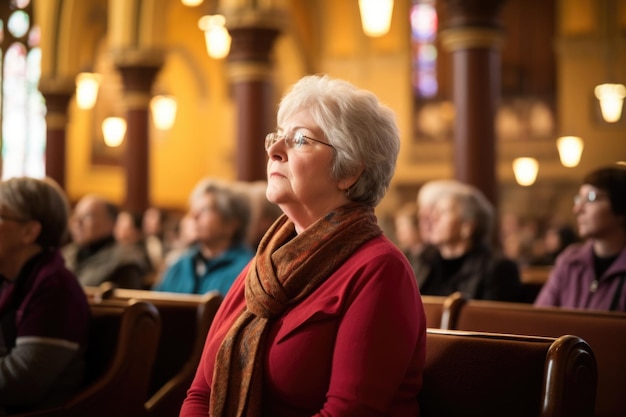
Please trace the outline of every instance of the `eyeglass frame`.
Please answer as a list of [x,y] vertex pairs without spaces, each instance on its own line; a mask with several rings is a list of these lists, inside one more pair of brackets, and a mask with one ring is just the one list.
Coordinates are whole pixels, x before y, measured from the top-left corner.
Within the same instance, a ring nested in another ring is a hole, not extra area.
[[296,132],[292,137],[275,132],[271,132],[266,135],[265,140],[265,150],[268,151],[274,144],[278,143],[281,139],[285,140],[287,147],[291,149],[299,149],[299,146],[305,145],[303,144],[297,146],[295,142],[296,137],[298,137],[313,141],[327,146],[333,149],[336,149],[332,144],[324,142],[320,140],[307,136],[300,132]]
[[606,197],[607,193],[599,191],[589,190],[584,197],[577,193],[573,198],[573,203],[575,206],[584,203],[584,204],[598,202],[602,197]]

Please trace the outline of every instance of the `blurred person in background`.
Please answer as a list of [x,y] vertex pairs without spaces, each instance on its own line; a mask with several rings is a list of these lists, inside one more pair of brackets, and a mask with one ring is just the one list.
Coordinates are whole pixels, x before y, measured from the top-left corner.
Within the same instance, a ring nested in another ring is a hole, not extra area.
[[250,204],[248,198],[231,184],[213,179],[204,179],[196,186],[190,197],[190,209],[188,215],[193,221],[196,231],[196,243],[165,270],[162,279],[154,288],[158,291],[203,294],[215,290],[225,295],[235,279],[251,259],[254,253],[246,241],[250,218]]
[[532,261],[531,265],[536,266],[553,266],[557,257],[571,244],[578,242],[578,237],[574,228],[567,224],[556,224],[550,226],[545,230],[542,242],[541,253]]
[[610,311],[626,311],[626,168],[618,165],[597,168],[585,176],[577,194],[574,198],[573,212],[576,217],[579,237],[585,242],[571,245],[560,254],[556,260],[554,268],[535,301],[535,305]]
[[147,289],[151,288],[157,272],[157,268],[160,264],[160,262],[155,265],[149,255],[147,244],[142,227],[143,217],[140,213],[134,213],[128,210],[123,210],[118,213],[114,228],[114,236],[117,242],[128,247],[133,251],[137,250],[142,253],[148,267],[144,280],[143,287]]
[[466,299],[480,299],[519,302],[523,296],[519,269],[517,264],[504,256],[492,246],[492,236],[495,223],[494,208],[479,190],[466,184],[450,187],[441,188],[435,195],[435,201],[429,214],[430,226],[429,243],[437,249],[423,258],[423,272],[425,278],[420,288],[421,294],[444,296],[460,291]]
[[84,354],[88,335],[89,309],[86,296],[75,275],[66,268],[59,249],[66,237],[70,209],[64,192],[53,180],[21,177],[0,182],[0,416],[60,405],[80,389],[83,380],[85,364]]
[[419,257],[422,252],[423,244],[420,235],[418,216],[418,208],[416,203],[412,202],[408,202],[399,208],[394,217],[394,227],[395,235],[398,246],[403,252],[409,261],[413,263],[415,258]]
[[121,288],[142,289],[150,267],[143,252],[138,248],[126,246],[116,241],[114,231],[119,211],[117,206],[103,197],[95,194],[89,194],[79,200],[70,219],[70,226],[71,242],[64,247],[62,252],[68,268],[75,273],[83,286],[98,286],[105,282],[109,282],[116,286]]

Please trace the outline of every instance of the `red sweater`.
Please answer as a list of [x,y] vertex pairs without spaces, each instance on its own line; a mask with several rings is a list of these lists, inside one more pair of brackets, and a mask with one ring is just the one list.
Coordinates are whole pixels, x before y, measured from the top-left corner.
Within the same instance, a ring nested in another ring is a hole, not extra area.
[[[275,417],[309,417],[313,416],[354,417],[382,416],[389,417],[419,417],[417,397],[421,388],[425,356],[426,326],[423,308],[412,270],[403,254],[383,235],[364,244],[332,275],[305,299],[271,322],[267,340],[263,389],[263,415]],[[245,306],[244,285],[247,267],[236,280],[219,310],[206,340],[203,356],[180,413],[182,417],[207,415],[216,353],[227,331]]]

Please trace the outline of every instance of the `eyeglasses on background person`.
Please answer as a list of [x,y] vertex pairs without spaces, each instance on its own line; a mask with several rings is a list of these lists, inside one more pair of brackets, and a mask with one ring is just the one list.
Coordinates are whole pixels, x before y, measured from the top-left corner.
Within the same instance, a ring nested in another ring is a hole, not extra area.
[[595,190],[590,190],[586,195],[582,195],[578,194],[574,196],[573,201],[574,205],[578,205],[582,203],[592,203],[600,200],[604,197],[606,197],[606,194],[601,192],[593,191]]

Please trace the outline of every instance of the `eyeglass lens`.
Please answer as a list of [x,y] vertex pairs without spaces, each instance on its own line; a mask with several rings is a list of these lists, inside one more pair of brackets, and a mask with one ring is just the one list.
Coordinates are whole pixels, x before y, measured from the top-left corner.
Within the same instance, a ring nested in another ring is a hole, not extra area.
[[591,190],[585,195],[581,195],[579,194],[574,197],[574,204],[579,205],[577,204],[586,203],[591,203],[595,202],[601,197],[601,193],[596,192],[596,191]]

